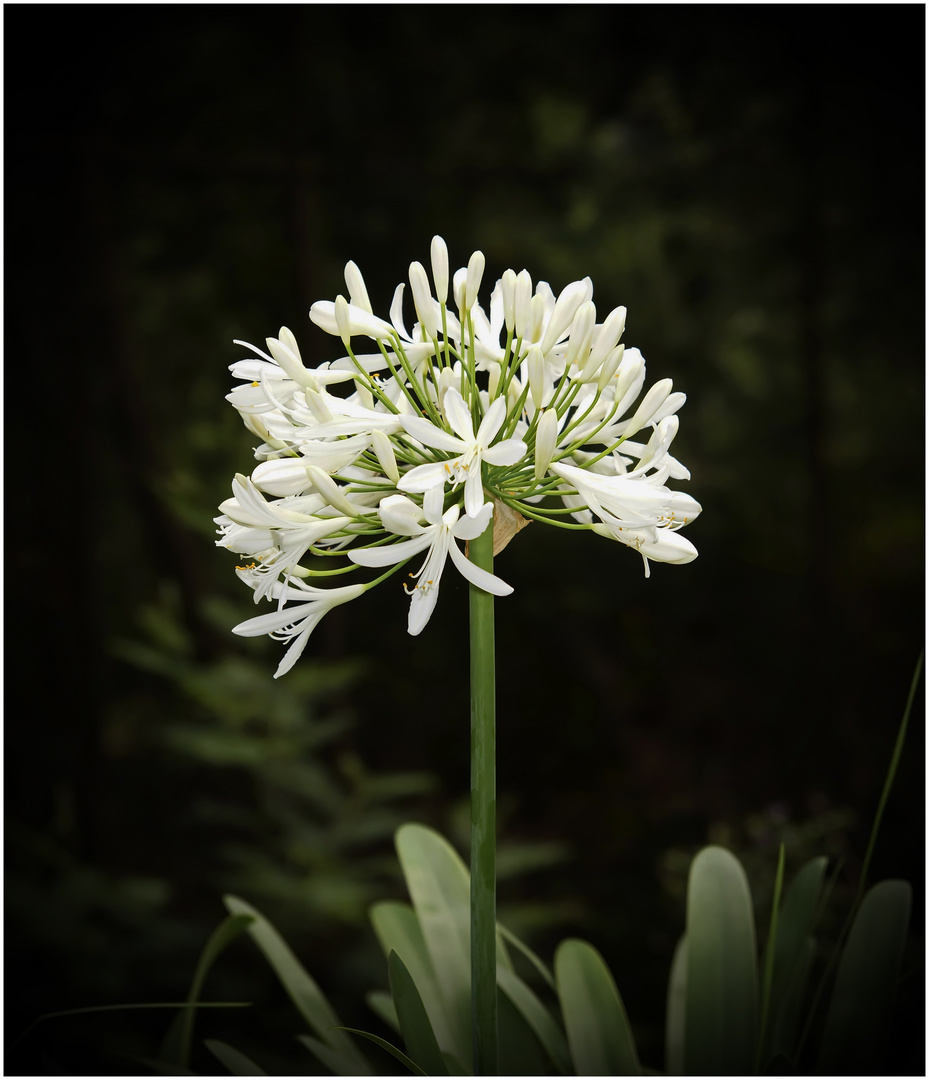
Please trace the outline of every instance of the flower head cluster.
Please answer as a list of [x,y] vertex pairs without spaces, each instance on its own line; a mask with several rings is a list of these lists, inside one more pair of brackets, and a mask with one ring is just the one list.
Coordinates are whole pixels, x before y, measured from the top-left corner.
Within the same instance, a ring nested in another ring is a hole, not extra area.
[[[681,564],[696,558],[696,549],[678,531],[701,511],[694,498],[666,486],[669,480],[689,479],[689,471],[670,453],[684,396],[665,378],[645,390],[645,362],[639,350],[621,344],[626,308],[615,307],[598,323],[591,280],[574,281],[555,296],[549,285],[508,269],[494,285],[486,311],[477,300],[485,263],[480,251],[450,277],[446,244],[436,236],[431,247],[432,285],[423,264],[412,262],[408,279],[416,321],[408,331],[404,313],[405,283],[396,288],[387,321],[374,314],[361,272],[352,261],[344,268],[348,296],[312,304],[309,319],[342,342],[344,355],[313,368],[305,367],[294,335],[285,327],[263,350],[239,341],[252,354],[230,366],[240,383],[227,397],[260,443],[251,477],[238,474],[217,518],[220,545],[247,557],[237,572],[259,599],[277,601],[277,609],[233,628],[244,636],[267,634],[291,642],[275,676],[292,668],[312,630],[329,609],[361,595],[420,554],[426,556],[411,576],[408,632],[418,635],[432,616],[447,559],[472,584],[501,597],[513,591],[502,579],[475,565],[459,545],[494,527],[494,553],[529,520],[599,533],[639,551],[649,574],[649,560]],[[341,587],[317,587],[323,578],[359,574],[359,568],[383,568],[381,577]]]

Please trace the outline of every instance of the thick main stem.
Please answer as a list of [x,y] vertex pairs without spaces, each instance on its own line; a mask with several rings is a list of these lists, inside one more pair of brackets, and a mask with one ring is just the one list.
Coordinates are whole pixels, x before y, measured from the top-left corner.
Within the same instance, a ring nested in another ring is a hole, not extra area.
[[[495,683],[494,596],[470,584],[471,773],[471,874],[470,878],[471,976],[471,1007],[474,1074],[497,1075],[496,925],[495,864]],[[469,558],[477,567],[493,572],[493,526],[492,522],[483,535],[469,543]]]

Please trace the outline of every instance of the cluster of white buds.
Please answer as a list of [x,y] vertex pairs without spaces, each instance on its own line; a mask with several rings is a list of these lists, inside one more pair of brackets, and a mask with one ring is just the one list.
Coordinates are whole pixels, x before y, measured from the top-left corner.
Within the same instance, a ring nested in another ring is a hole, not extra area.
[[[446,243],[437,235],[431,245],[432,283],[420,262],[411,263],[409,277],[416,322],[408,332],[403,311],[405,284],[396,287],[387,322],[374,314],[361,272],[352,261],[344,268],[348,296],[312,304],[310,320],[342,341],[346,355],[312,369],[304,366],[295,337],[286,327],[267,341],[267,352],[239,341],[254,354],[229,369],[242,383],[226,397],[260,441],[251,477],[236,475],[232,497],[220,505],[218,544],[247,558],[237,573],[259,599],[277,600],[276,610],[241,623],[233,632],[248,636],[268,634],[290,643],[275,677],[291,669],[316,624],[329,609],[360,596],[422,552],[426,558],[411,578],[408,632],[419,634],[434,610],[447,557],[470,583],[498,596],[513,591],[504,581],[472,563],[457,542],[474,540],[493,524],[495,554],[530,520],[596,532],[636,549],[645,561],[684,563],[696,558],[696,548],[677,531],[701,511],[694,498],[666,487],[666,480],[689,479],[689,471],[669,453],[685,398],[663,379],[644,392],[645,362],[639,350],[621,345],[626,308],[616,307],[598,324],[591,280],[573,281],[556,297],[546,281],[534,285],[527,271],[506,270],[491,292],[488,311],[477,302],[485,261],[480,251],[450,278]],[[315,587],[323,578],[357,574],[359,567],[388,568],[373,580],[341,587]]]

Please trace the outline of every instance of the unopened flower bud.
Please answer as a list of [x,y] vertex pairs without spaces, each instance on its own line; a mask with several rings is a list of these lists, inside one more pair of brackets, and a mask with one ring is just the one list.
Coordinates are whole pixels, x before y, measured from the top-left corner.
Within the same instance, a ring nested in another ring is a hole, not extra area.
[[461,313],[465,310],[467,272],[467,268],[459,268],[455,273],[453,279],[453,294],[456,305]]
[[541,408],[544,391],[544,364],[542,352],[538,345],[531,345],[528,351],[527,360],[528,376],[531,396],[536,408]]
[[361,271],[353,261],[349,261],[345,266],[344,275],[346,284],[349,294],[350,302],[355,306],[369,313],[373,313]]
[[603,363],[619,341],[625,327],[626,308],[621,306],[612,310],[603,323],[595,333],[591,349],[591,362]]
[[485,266],[485,257],[481,251],[475,251],[470,258],[467,270],[464,311],[470,311],[477,299]]
[[533,296],[530,305],[530,313],[528,323],[526,336],[531,341],[536,341],[540,338],[545,317],[546,305],[545,303],[546,299],[545,295],[537,291]]
[[528,271],[522,270],[517,276],[514,300],[516,334],[518,338],[525,338],[529,327],[532,293],[532,281]]
[[583,281],[576,281],[567,286],[561,293],[557,299],[546,329],[541,345],[543,354],[548,353],[561,338],[570,325],[580,304],[587,298],[588,283]]
[[460,379],[452,367],[444,367],[438,372],[437,387],[437,396],[439,405],[444,411],[444,399],[447,391],[450,387],[459,385]]
[[414,304],[420,323],[428,339],[435,339],[438,333],[434,306],[425,269],[420,262],[412,262],[409,269],[410,281]]
[[389,437],[380,428],[372,428],[371,435],[372,445],[378,460],[386,476],[395,484],[399,481],[399,471],[394,451]]
[[617,371],[621,363],[625,347],[621,343],[611,351],[602,365],[599,372],[597,385],[598,391],[602,392]]
[[307,405],[317,421],[321,424],[329,423],[333,420],[333,416],[325,401],[324,397],[318,392],[308,388],[305,392],[305,398]]
[[652,418],[652,423],[657,423],[677,413],[680,408],[686,403],[686,394],[682,392],[675,392],[670,394],[661,407],[655,413]]
[[432,240],[431,247],[431,259],[436,296],[439,303],[446,303],[448,293],[448,255],[446,243],[441,236],[435,235]]
[[280,333],[280,340],[267,337],[266,342],[270,354],[290,379],[303,387],[318,388],[318,382],[315,375],[304,367],[294,335],[285,327],[281,327]]
[[581,378],[589,378],[593,371],[589,372],[583,371],[585,363],[590,350],[590,344],[595,326],[596,314],[595,305],[590,301],[584,301],[577,310],[571,325],[568,348],[565,362],[568,369],[575,363],[583,372]]
[[351,336],[350,317],[348,303],[341,294],[336,297],[334,304],[334,315],[338,332],[347,350],[351,353]]
[[671,379],[664,379],[656,383],[650,388],[636,411],[626,425],[623,434],[627,439],[652,421],[654,416],[667,399],[670,394],[673,385]]
[[306,469],[307,475],[316,491],[326,499],[330,506],[353,518],[357,516],[358,512],[345,495],[334,479],[322,469],[314,465],[308,465]]
[[558,417],[555,409],[547,409],[540,416],[536,432],[534,474],[537,483],[547,470],[552,458],[555,448],[558,430]]
[[516,273],[512,269],[508,269],[502,274],[501,285],[505,325],[508,334],[513,332],[515,325],[515,314],[516,310],[515,299],[517,280]]
[[644,382],[645,368],[645,361],[639,349],[632,347],[624,351],[616,375],[615,400],[618,405],[629,391],[635,390],[635,397],[640,392],[641,386]]
[[502,372],[500,364],[494,363],[490,368],[488,372],[488,385],[487,389],[488,395],[488,399],[492,401],[497,396],[497,392],[499,388]]

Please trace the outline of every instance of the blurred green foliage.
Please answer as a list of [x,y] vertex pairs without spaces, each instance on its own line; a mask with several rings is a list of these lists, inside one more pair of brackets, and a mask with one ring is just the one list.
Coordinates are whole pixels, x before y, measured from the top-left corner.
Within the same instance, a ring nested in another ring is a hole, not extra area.
[[[824,842],[852,875],[881,783],[895,720],[923,632],[923,11],[920,7],[848,8],[813,27],[800,8],[407,7],[58,8],[49,21],[28,5],[8,8],[7,329],[8,385],[9,610],[7,668],[29,705],[7,725],[9,970],[22,991],[8,997],[10,1031],[49,1010],[114,1000],[173,999],[215,911],[221,881],[261,898],[281,925],[321,920],[311,947],[335,1000],[367,984],[374,944],[353,929],[370,889],[390,885],[388,831],[405,815],[456,833],[467,797],[466,591],[448,583],[429,633],[415,642],[404,634],[405,604],[389,586],[326,618],[301,669],[274,683],[275,645],[228,634],[249,608],[227,552],[213,549],[215,508],[251,461],[252,440],[224,399],[238,346],[291,326],[309,364],[332,358],[332,342],[306,322],[310,302],[339,293],[346,259],[359,262],[377,311],[438,231],[459,265],[481,247],[490,281],[510,265],[554,286],[590,274],[598,307],[628,306],[626,340],[689,395],[676,445],[705,511],[690,534],[701,556],[690,568],[659,567],[647,583],[636,560],[603,540],[531,527],[499,558],[499,572],[517,591],[497,606],[500,818],[521,870],[500,893],[545,943],[578,931],[633,973],[623,986],[644,1055],[659,1038],[665,974],[678,928],[671,892],[675,852],[696,850],[725,822],[752,878],[777,835],[847,813]],[[917,723],[885,823],[875,874],[911,879],[922,914],[923,749]],[[235,973],[217,992],[275,992],[255,971]],[[45,1070],[68,1071],[66,1042],[47,1033]],[[20,71],[40,30],[47,80]],[[772,806],[780,816],[768,832],[752,824]]]

